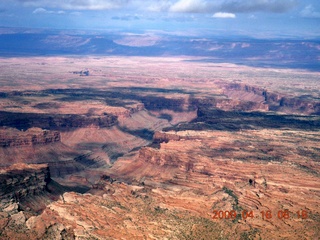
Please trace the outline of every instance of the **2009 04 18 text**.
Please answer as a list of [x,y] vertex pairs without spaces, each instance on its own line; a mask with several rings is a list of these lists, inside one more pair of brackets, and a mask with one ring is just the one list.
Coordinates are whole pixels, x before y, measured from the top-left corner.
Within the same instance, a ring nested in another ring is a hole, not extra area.
[[309,214],[308,215],[308,211],[304,210],[300,210],[295,212],[288,212],[290,211],[286,209],[284,210],[279,210],[275,212],[270,211],[270,210],[258,212],[258,213],[251,210],[244,210],[238,213],[234,210],[228,211],[217,210],[213,210],[213,214],[212,218],[215,219],[236,219],[237,217],[243,219],[258,218],[259,216],[263,219],[267,220],[271,219],[275,217],[279,219],[288,219],[292,218],[307,219]]

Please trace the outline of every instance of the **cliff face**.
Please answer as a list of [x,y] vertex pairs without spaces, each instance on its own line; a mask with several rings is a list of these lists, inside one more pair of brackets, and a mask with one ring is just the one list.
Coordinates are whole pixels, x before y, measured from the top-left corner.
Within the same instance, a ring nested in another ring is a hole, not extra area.
[[0,131],[0,155],[2,155],[0,162],[0,166],[8,166],[14,163],[24,163],[28,164],[47,163],[50,170],[50,175],[53,177],[60,177],[75,173],[76,172],[82,171],[88,167],[93,168],[101,167],[105,162],[92,159],[90,158],[90,154],[84,155],[77,152],[61,143],[61,139],[60,132],[56,131],[43,130],[39,128],[31,128],[26,131],[21,131],[11,128],[2,128]]
[[169,142],[170,140],[179,141],[181,139],[180,136],[179,136],[175,134],[171,134],[164,132],[160,132],[158,131],[154,133],[153,138],[153,142],[156,143]]
[[7,200],[12,199],[18,201],[24,200],[25,198],[34,196],[40,194],[45,190],[47,185],[50,180],[49,168],[47,164],[33,164],[29,165],[25,164],[15,164],[8,168],[4,168],[0,169],[0,199],[5,199]]
[[302,113],[311,114],[315,114],[320,115],[320,102],[316,102],[308,100],[306,100],[298,98],[294,98],[282,97],[279,102],[279,108],[282,109],[291,109],[296,110]]
[[143,103],[138,103],[140,104],[136,104],[136,105],[131,107],[127,107],[124,111],[114,112],[113,114],[119,118],[117,119],[124,119],[128,118],[132,116],[132,114],[136,113],[145,109],[145,107]]
[[236,99],[243,101],[256,101],[256,104],[261,104],[262,102],[266,106],[271,110],[289,112],[297,112],[305,114],[320,114],[320,103],[315,101],[311,99],[305,99],[301,97],[291,97],[276,93],[271,93],[264,89],[258,87],[250,86],[243,84],[234,83],[224,86],[224,94],[231,98]]
[[0,147],[14,147],[39,145],[43,145],[51,143],[60,142],[61,139],[60,134],[58,131],[54,131],[44,130],[37,128],[31,128],[24,132],[22,131],[18,131],[17,129],[5,128],[0,130]]
[[178,135],[174,132],[168,133],[170,132],[164,132],[156,131],[153,136],[153,143],[157,144],[162,143],[167,143],[170,141],[190,140],[194,140],[199,138],[196,136],[186,136]]
[[[208,175],[212,175],[213,171],[207,169],[209,165],[211,168],[211,162],[201,161],[194,157],[190,157],[190,154],[185,152],[177,152],[171,149],[169,151],[166,145],[161,145],[160,149],[157,149],[149,147],[145,147],[140,149],[138,159],[143,162],[152,164],[156,166],[163,167],[168,167],[172,170],[178,170],[182,173],[190,173],[190,172],[203,174]],[[172,146],[172,142],[176,142],[173,140],[168,144]],[[188,143],[195,140],[187,140],[187,144]],[[181,142],[176,145],[184,145]]]
[[143,160],[143,161],[161,166],[166,166],[179,167],[182,163],[177,156],[174,155],[169,153],[167,154],[158,150],[153,148],[146,147],[139,150],[139,159]]
[[[74,239],[74,234],[62,225],[63,219],[57,219],[57,214],[51,212],[47,215],[46,205],[50,202],[58,199],[58,195],[65,191],[50,179],[49,170],[46,164],[15,164],[7,168],[0,168],[0,239],[28,239],[32,240],[39,239]],[[37,222],[38,214],[45,214],[44,218],[39,217]],[[52,223],[53,218],[57,221]]]
[[91,116],[72,114],[49,114],[27,113],[0,112],[0,126],[5,126],[12,127],[20,129],[27,129],[33,127],[35,127],[52,130],[66,130],[72,128],[78,128],[82,127],[95,126],[104,128],[114,126],[117,122],[117,117],[113,115],[105,113],[103,116]]
[[202,107],[206,108],[208,107],[213,108],[217,108],[226,111],[238,110],[239,111],[248,111],[265,110],[269,110],[269,106],[262,101],[256,101],[253,99],[249,101],[245,101],[234,99],[211,98],[196,98],[191,100],[191,105],[196,107],[197,108]]

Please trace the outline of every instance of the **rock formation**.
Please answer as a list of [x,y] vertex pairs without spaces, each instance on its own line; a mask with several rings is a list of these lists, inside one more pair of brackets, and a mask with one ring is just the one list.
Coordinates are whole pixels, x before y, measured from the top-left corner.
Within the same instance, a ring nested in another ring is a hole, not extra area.
[[[315,132],[299,131],[293,130],[286,133],[279,130],[267,130],[247,130],[238,132],[216,131],[186,131],[162,133],[157,133],[155,139],[161,142],[159,148],[146,147],[139,150],[137,157],[134,161],[119,160],[114,167],[118,174],[113,176],[143,182],[144,186],[151,186],[153,192],[161,194],[160,201],[163,208],[171,209],[179,206],[179,209],[186,209],[204,216],[210,216],[218,229],[225,229],[223,234],[228,239],[245,237],[244,231],[252,238],[256,237],[281,239],[288,235],[292,236],[292,239],[299,239],[303,236],[314,237],[319,234],[319,229],[314,227],[320,223],[319,211],[317,207],[319,196],[313,193],[319,188],[318,180],[320,169],[316,163],[320,153],[315,149],[308,154],[308,163],[303,160],[305,154],[291,144],[295,139],[303,137],[305,142],[299,144],[301,148],[313,149],[317,144],[319,137]],[[220,211],[236,211],[237,215],[234,220],[214,217],[213,210]],[[254,218],[244,219],[241,215],[243,210],[253,211]],[[308,219],[303,220],[296,214],[307,208]],[[271,210],[272,218],[266,219],[262,217],[261,212]],[[278,211],[289,211],[290,216],[284,221]],[[258,139],[250,142],[251,138]],[[303,197],[309,195],[308,199]]]
[[66,130],[66,129],[83,127],[94,126],[104,128],[114,126],[117,122],[117,117],[113,115],[106,113],[102,116],[91,116],[72,114],[50,114],[30,113],[6,112],[2,111],[4,112],[0,112],[0,126],[5,126],[12,127],[25,130],[32,127],[36,127],[44,129],[55,130]]
[[25,200],[27,198],[31,198],[37,195],[41,194],[46,190],[48,182],[50,181],[50,176],[49,169],[47,164],[34,164],[30,165],[24,164],[14,164],[7,168],[0,168],[0,199],[11,200],[17,201],[17,202]]
[[232,83],[224,86],[224,94],[233,99],[238,99],[242,101],[254,101],[262,103],[269,107],[266,108],[275,111],[281,111],[291,113],[316,114],[319,115],[320,111],[320,103],[316,101],[308,99],[302,97],[288,96],[278,93],[273,93],[261,88],[247,85],[245,84]]
[[58,142],[60,142],[61,138],[60,133],[56,131],[43,130],[39,128],[31,128],[26,131],[20,131],[16,129],[10,128],[1,128],[0,131],[0,147],[21,147],[26,146],[43,145]]
[[[211,63],[211,59],[203,59],[153,58],[136,58],[100,57],[64,58],[59,57],[17,58],[0,60],[2,73],[0,100],[0,143],[0,166],[5,166],[0,171],[0,239],[235,239],[316,239],[320,235],[319,190],[320,167],[319,136],[320,123],[319,118],[319,97],[318,73],[304,72],[299,70],[250,68],[238,65],[222,63]],[[85,78],[70,73],[75,69],[90,69],[90,76]],[[243,216],[244,211],[253,212],[254,217]],[[235,212],[232,219],[226,217],[226,212]],[[308,86],[300,81],[308,77]],[[266,211],[272,212],[266,217]]]

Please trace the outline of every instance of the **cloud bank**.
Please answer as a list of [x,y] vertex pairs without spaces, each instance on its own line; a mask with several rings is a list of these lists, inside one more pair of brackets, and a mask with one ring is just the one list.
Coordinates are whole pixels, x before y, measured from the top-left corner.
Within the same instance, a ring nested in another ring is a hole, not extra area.
[[242,0],[226,0],[222,2],[221,6],[221,10],[231,12],[240,13],[261,12],[266,12],[281,13],[286,12],[292,9],[298,5],[298,1],[296,0]]
[[17,1],[27,6],[53,8],[71,10],[108,10],[122,8],[126,6],[126,4],[130,3],[130,1],[128,0],[53,0],[19,0]]
[[51,8],[69,10],[107,10],[118,9],[140,11],[176,12],[187,13],[204,13],[227,12],[237,13],[264,12],[283,13],[292,9],[298,5],[298,0],[53,0],[12,0],[21,3],[26,6],[31,6],[41,8]]

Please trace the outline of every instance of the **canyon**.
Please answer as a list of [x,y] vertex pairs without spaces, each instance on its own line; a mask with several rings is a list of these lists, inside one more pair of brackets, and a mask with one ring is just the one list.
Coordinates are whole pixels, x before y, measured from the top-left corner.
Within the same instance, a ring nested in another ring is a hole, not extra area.
[[[0,238],[5,239],[292,239],[316,239],[320,234],[320,160],[320,101],[319,73],[292,69],[280,69],[249,67],[231,64],[203,62],[196,59],[168,57],[80,57],[50,57],[14,58],[2,58],[0,67],[2,72],[0,102]],[[284,80],[291,79],[290,88],[283,88]],[[73,74],[83,71],[90,71],[89,75]],[[300,79],[309,82],[307,89]],[[236,212],[232,218],[227,214],[232,211]]]

